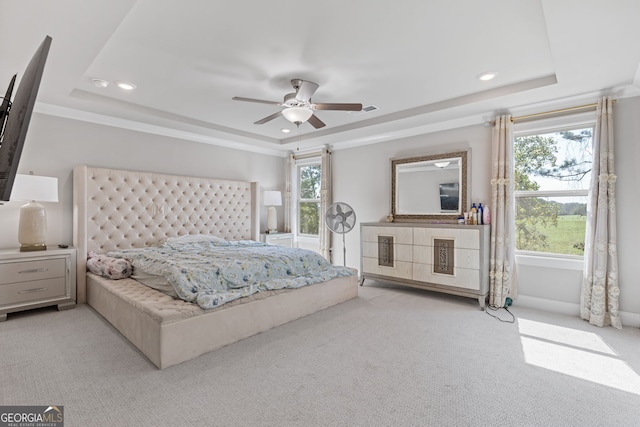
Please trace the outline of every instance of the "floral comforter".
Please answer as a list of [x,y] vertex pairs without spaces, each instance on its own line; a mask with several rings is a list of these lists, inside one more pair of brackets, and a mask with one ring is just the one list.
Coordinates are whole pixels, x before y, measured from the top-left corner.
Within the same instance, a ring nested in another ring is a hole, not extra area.
[[302,249],[287,248],[251,241],[225,241],[221,239],[214,240],[166,242],[158,246],[109,252],[110,257],[128,259],[135,269],[164,277],[173,285],[179,297],[187,301],[194,302],[204,309],[217,307],[227,302],[261,291],[300,287],[355,274],[351,269],[332,265],[316,252]]

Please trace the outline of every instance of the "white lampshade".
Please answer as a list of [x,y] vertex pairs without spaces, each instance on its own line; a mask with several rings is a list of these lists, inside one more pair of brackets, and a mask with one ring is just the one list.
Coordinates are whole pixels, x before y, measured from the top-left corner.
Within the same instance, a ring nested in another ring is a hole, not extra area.
[[46,237],[47,231],[46,212],[44,207],[37,202],[58,202],[58,191],[57,178],[31,175],[24,175],[18,174],[15,178],[11,193],[10,200],[17,200],[30,201],[21,208],[18,235],[18,239],[21,245],[19,251],[27,251],[46,250]]
[[264,194],[264,205],[267,206],[280,206],[282,205],[282,201],[281,192],[279,191],[265,191]]
[[15,201],[28,201],[51,202],[58,202],[58,185],[57,178],[31,175],[17,174],[15,178],[11,193],[10,200]]
[[301,123],[305,122],[313,115],[313,111],[307,107],[290,107],[286,108],[282,111],[282,115],[289,121],[293,123]]

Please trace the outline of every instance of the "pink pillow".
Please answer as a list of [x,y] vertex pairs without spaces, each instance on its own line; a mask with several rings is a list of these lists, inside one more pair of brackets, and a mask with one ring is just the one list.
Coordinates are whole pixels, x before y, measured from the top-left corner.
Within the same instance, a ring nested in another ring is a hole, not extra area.
[[111,279],[115,280],[129,277],[132,272],[132,267],[129,261],[125,259],[121,259],[109,257],[103,254],[97,254],[91,250],[88,255],[87,266],[88,270],[95,274]]

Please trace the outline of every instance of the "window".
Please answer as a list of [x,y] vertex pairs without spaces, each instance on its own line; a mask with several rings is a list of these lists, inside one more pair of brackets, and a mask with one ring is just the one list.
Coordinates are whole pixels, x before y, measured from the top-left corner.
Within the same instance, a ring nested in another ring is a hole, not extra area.
[[552,130],[515,134],[514,145],[515,198],[516,220],[516,249],[520,251],[572,256],[582,256],[584,252],[587,200],[592,168],[592,140],[594,129],[592,125],[581,125]]
[[320,193],[322,172],[321,163],[313,163],[299,164],[297,167],[297,172],[298,206],[297,213],[298,233],[301,235],[314,236],[319,236],[320,220]]

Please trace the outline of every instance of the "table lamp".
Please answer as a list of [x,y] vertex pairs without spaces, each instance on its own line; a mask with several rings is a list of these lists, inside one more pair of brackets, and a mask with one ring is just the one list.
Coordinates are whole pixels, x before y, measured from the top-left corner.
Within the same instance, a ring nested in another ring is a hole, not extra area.
[[10,200],[16,200],[27,201],[29,202],[21,207],[18,234],[18,238],[21,252],[31,251],[46,250],[46,245],[47,225],[45,208],[39,202],[58,202],[58,186],[57,178],[31,175],[17,174],[15,178],[11,193]]
[[277,232],[277,214],[275,206],[281,206],[282,202],[281,191],[264,191],[264,205],[269,206],[267,212],[267,233],[272,233]]

